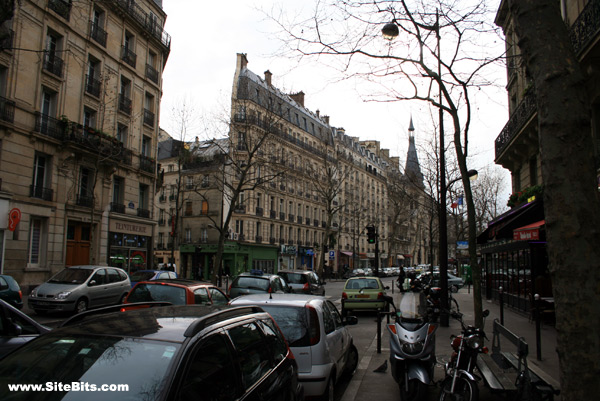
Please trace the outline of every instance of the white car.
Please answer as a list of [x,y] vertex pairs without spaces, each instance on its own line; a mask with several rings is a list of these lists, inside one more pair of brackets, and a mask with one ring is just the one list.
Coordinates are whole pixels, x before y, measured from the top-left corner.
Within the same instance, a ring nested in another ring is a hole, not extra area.
[[326,400],[333,400],[334,388],[335,384],[343,374],[353,375],[358,363],[358,351],[345,324],[356,324],[358,319],[354,316],[349,316],[344,322],[341,315],[335,306],[328,300],[319,296],[295,294],[254,294],[237,298],[231,301],[230,305],[238,306],[247,305],[257,305],[269,313],[274,319],[286,338],[298,365],[298,380],[303,385],[305,397],[319,396]]

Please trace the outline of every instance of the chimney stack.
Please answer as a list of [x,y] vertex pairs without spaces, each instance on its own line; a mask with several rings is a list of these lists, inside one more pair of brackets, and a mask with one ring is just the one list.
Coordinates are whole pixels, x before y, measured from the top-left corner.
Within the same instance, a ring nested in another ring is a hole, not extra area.
[[272,73],[268,70],[264,72],[265,81],[269,87],[272,86]]
[[237,56],[237,66],[238,70],[240,70],[247,67],[248,61],[245,53],[238,53]]
[[304,96],[305,96],[304,92],[301,91],[295,94],[291,94],[290,97],[297,103],[304,107]]

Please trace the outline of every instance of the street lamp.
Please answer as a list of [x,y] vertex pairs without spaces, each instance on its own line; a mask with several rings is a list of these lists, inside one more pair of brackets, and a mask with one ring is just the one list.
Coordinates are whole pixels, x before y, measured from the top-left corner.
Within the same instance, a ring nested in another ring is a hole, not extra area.
[[[446,195],[447,189],[445,177],[446,172],[445,157],[444,124],[443,126],[443,101],[441,75],[441,60],[440,37],[439,13],[436,9],[436,23],[432,26],[424,25],[416,23],[418,27],[427,30],[436,32],[437,50],[437,57],[439,97],[439,172],[439,188],[440,200],[438,210],[439,240],[439,250],[441,297],[440,324],[444,327],[449,327],[448,273],[447,228],[446,203],[447,198]],[[383,26],[382,33],[383,37],[388,40],[392,40],[399,35],[399,30],[395,20]]]

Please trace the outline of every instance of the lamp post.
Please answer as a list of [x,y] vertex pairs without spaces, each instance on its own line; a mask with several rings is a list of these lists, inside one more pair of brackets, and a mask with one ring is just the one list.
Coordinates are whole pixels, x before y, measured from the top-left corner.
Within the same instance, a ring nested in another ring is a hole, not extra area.
[[[439,251],[441,298],[440,324],[444,327],[449,327],[448,288],[448,268],[447,245],[446,187],[445,173],[446,175],[445,154],[444,127],[443,120],[443,101],[441,75],[441,59],[440,36],[439,13],[436,9],[436,23],[432,26],[417,24],[420,28],[431,31],[435,31],[437,44],[437,67],[439,94],[439,190],[440,199],[438,210],[439,240]],[[399,29],[394,21],[385,25],[381,31],[385,39],[392,40],[399,35]]]

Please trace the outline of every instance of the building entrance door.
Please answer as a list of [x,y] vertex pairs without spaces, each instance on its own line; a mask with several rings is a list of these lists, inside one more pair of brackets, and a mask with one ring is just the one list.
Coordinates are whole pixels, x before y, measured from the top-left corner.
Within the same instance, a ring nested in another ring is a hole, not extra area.
[[71,221],[68,224],[67,235],[66,266],[82,265],[86,265],[90,263],[90,234],[91,230],[90,225],[78,222],[73,222]]

